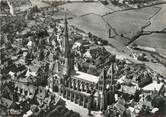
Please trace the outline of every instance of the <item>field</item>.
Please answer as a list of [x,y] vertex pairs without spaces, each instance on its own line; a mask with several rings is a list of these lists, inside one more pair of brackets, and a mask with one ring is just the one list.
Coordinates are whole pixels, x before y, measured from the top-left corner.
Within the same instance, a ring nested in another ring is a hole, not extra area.
[[157,51],[158,52],[165,55],[166,57],[165,49],[166,51],[166,34],[162,33],[152,33],[154,34],[142,36],[133,42],[139,45],[150,47],[155,48]]
[[129,10],[118,12],[117,12],[104,16],[105,21],[107,21],[116,31],[119,35],[123,34],[123,36],[128,38],[130,39],[134,36],[140,31],[141,31],[143,27],[148,25],[149,23],[149,19],[159,11],[159,8],[153,7],[148,7],[140,9]]
[[81,29],[82,29],[87,32],[90,32],[94,34],[99,37],[104,37],[102,38],[108,37],[108,31],[109,27],[100,16],[93,14],[89,14],[91,15],[88,15],[81,17],[76,18],[72,20],[71,20],[70,24],[74,25]]
[[161,8],[158,14],[156,15],[150,20],[151,24],[151,25],[144,29],[147,31],[160,31],[164,29],[165,27],[166,29],[166,4],[161,4],[163,5],[158,5],[156,6]]
[[102,4],[99,2],[89,2],[85,3],[82,2],[78,3],[68,3],[61,6],[60,7],[68,10],[72,13],[74,14],[72,15],[79,16],[94,13],[92,14],[103,15],[105,14],[113,11],[113,10],[106,7]]

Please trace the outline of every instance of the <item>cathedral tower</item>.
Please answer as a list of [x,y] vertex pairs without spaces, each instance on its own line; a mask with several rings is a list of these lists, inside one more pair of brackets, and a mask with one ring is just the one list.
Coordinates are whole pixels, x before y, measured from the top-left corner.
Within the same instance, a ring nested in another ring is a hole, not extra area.
[[102,82],[102,93],[100,105],[100,109],[103,110],[101,109],[106,109],[107,107],[107,98],[106,85],[106,68],[103,68],[103,69],[101,73],[100,78]]

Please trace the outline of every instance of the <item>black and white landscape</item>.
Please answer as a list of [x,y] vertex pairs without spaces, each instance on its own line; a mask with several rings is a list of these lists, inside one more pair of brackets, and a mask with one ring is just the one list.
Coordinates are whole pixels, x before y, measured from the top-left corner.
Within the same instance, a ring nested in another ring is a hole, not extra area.
[[74,0],[0,0],[0,40],[1,44],[0,49],[0,91],[0,117],[165,117],[166,115],[166,0]]

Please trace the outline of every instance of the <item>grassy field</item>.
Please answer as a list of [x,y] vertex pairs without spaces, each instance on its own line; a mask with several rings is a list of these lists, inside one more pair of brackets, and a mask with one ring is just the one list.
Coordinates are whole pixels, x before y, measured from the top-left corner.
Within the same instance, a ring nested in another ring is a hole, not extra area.
[[149,24],[149,19],[159,11],[159,8],[153,7],[147,7],[145,8],[139,9],[127,10],[125,11],[117,12],[104,16],[105,21],[107,21],[116,31],[119,35],[123,34],[123,36],[124,36],[131,39],[134,36],[140,31],[143,29],[141,28]]
[[154,34],[142,36],[133,42],[139,45],[144,46],[155,48],[157,51],[158,52],[165,55],[166,57],[165,49],[166,51],[166,34],[162,33],[152,33]]
[[68,10],[72,13],[73,13],[73,15],[79,16],[92,13],[94,14],[103,15],[105,14],[113,11],[113,9],[110,9],[106,7],[102,4],[99,2],[89,2],[85,3],[81,2],[82,3],[68,3],[58,7],[64,8]]
[[163,5],[158,5],[156,6],[161,8],[161,9],[157,15],[156,15],[150,20],[151,24],[151,25],[144,29],[147,31],[160,31],[164,29],[165,27],[166,29],[166,4],[161,4]]
[[70,24],[74,25],[81,29],[82,29],[87,32],[90,32],[94,34],[99,37],[104,37],[102,38],[108,37],[108,31],[109,27],[100,16],[93,14],[89,14],[91,15],[88,15],[81,17],[76,18],[72,20],[71,20]]

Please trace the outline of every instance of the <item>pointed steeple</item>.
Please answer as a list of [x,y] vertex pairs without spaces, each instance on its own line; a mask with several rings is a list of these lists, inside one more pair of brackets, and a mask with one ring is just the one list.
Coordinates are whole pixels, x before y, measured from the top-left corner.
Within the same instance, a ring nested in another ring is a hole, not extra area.
[[68,27],[67,17],[65,13],[64,26],[64,36],[63,47],[64,53],[63,51],[64,56],[63,54],[64,59],[63,74],[64,75],[68,75],[66,76],[71,75],[69,74],[73,71],[74,67],[73,68],[74,64],[73,60],[74,60],[72,57],[70,49],[71,49],[70,46],[69,42]]
[[64,56],[65,58],[69,58],[70,56],[70,48],[69,41],[68,30],[68,26],[67,17],[65,13],[64,26],[65,26],[64,29]]

